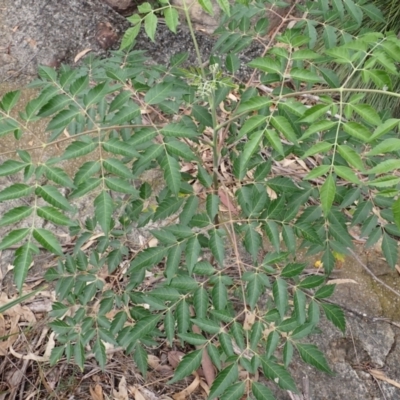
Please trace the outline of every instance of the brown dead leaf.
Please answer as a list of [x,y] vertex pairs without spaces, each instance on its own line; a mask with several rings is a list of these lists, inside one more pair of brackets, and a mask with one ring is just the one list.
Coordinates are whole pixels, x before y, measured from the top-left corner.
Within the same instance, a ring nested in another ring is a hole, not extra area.
[[160,360],[157,356],[150,354],[148,356],[148,365],[155,370],[157,370],[159,368],[160,364]]
[[178,365],[185,354],[183,352],[177,351],[169,351],[168,354],[168,361],[171,366],[175,369]]
[[384,381],[398,388],[400,388],[400,383],[387,377],[386,376],[381,370],[372,369],[368,371],[374,378]]
[[220,187],[218,190],[218,194],[222,203],[227,209],[227,211],[228,211],[235,215],[238,214],[238,210],[237,209],[231,200],[225,188]]
[[136,400],[158,400],[159,398],[155,393],[145,387],[141,386],[130,386],[129,389],[130,393],[134,395]]
[[243,329],[246,330],[251,330],[251,329],[255,322],[256,316],[256,315],[254,312],[246,311],[245,320],[243,325]]
[[113,393],[112,393],[114,400],[129,400],[127,388],[126,378],[123,376],[121,379],[120,384],[119,382],[118,390],[113,389]]
[[131,395],[132,393],[135,399],[136,400],[147,400],[140,391],[137,387],[131,387],[129,388]]
[[327,280],[326,284],[331,284],[329,285],[336,284],[340,284],[351,283],[358,284],[358,282],[352,279],[333,279],[328,281]]
[[193,382],[187,387],[180,392],[177,393],[172,396],[174,400],[183,400],[187,397],[188,397],[196,390],[200,383],[200,378],[198,373],[196,372],[194,372],[195,378]]
[[84,56],[93,49],[87,48],[81,51],[76,55],[74,59],[74,63],[76,63]]
[[89,388],[91,397],[92,397],[92,400],[104,400],[104,398],[102,388],[99,384],[96,384],[93,388],[92,384]]

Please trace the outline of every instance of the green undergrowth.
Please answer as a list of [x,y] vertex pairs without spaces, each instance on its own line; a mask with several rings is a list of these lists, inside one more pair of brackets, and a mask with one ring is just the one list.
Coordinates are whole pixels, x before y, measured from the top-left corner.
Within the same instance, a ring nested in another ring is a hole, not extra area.
[[[3,153],[0,175],[11,178],[0,191],[0,200],[8,209],[0,219],[4,232],[0,249],[15,248],[14,279],[20,292],[35,256],[45,251],[54,254],[54,262],[44,278],[54,282],[57,299],[52,306],[50,327],[56,334],[56,344],[51,355],[51,365],[64,358],[84,369],[87,355],[93,353],[102,369],[107,365],[106,344],[120,348],[132,355],[140,372],[146,377],[149,353],[161,343],[188,349],[169,383],[179,381],[199,368],[206,352],[217,372],[211,380],[209,397],[274,399],[271,389],[253,378],[261,371],[271,384],[298,393],[288,368],[296,351],[304,362],[330,374],[331,370],[325,358],[308,337],[316,332],[322,314],[344,333],[346,320],[340,307],[326,302],[336,287],[326,282],[335,265],[335,253],[348,254],[352,244],[352,228],[357,225],[368,247],[381,241],[383,255],[393,269],[397,261],[400,232],[399,167],[400,140],[397,133],[400,120],[379,112],[363,100],[368,91],[395,99],[400,95],[392,90],[391,77],[398,74],[396,66],[400,61],[400,43],[394,34],[370,32],[353,37],[352,29],[371,16],[366,4],[338,0],[306,3],[300,11],[310,11],[247,66],[259,73],[261,79],[238,85],[234,78],[242,64],[237,54],[254,40],[261,40],[269,29],[263,2],[231,5],[218,1],[226,14],[213,57],[205,64],[198,53],[198,66],[184,69],[187,53],[173,56],[168,66],[150,64],[142,51],[133,48],[135,33],[143,22],[146,32],[154,39],[157,18],[151,6],[129,20],[135,25],[123,39],[123,48],[106,59],[87,57],[80,68],[63,65],[59,71],[41,66],[38,79],[30,85],[40,92],[16,118],[13,111],[19,100],[19,91],[8,92],[0,102],[0,135],[14,135],[22,144],[16,153]],[[328,18],[324,18],[326,45],[314,51],[315,29],[324,13],[332,13],[332,20],[344,18],[344,9],[352,18],[352,26],[345,25],[333,41]],[[309,263],[297,261],[298,242],[308,255],[319,254],[326,275],[303,275]],[[47,142],[31,146],[28,140],[31,122],[47,118]],[[162,2],[168,27],[174,31],[177,23],[175,8]],[[149,171],[161,171],[162,183],[156,192],[146,178]],[[280,166],[297,159],[305,170],[282,174]],[[91,215],[82,215],[82,198],[94,199]],[[326,65],[343,64],[349,72],[343,79]],[[351,83],[358,79],[371,85],[370,89],[354,88]],[[64,166],[73,161],[78,170],[71,177]],[[48,157],[46,151],[56,145],[61,155]],[[31,152],[41,150],[40,160],[32,161]],[[75,239],[73,248],[68,247],[66,237]],[[273,250],[265,253],[263,243],[268,242]],[[201,2],[207,11],[210,3]]]

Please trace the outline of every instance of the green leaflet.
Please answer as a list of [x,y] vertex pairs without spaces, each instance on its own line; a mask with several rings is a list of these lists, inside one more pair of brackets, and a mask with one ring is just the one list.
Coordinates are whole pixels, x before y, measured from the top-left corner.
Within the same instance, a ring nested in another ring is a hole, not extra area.
[[233,363],[221,371],[217,376],[212,385],[210,389],[209,398],[212,399],[219,397],[222,394],[229,388],[232,383],[236,382],[238,378],[238,367],[236,363]]
[[40,243],[44,248],[53,253],[57,255],[62,255],[63,253],[61,246],[54,234],[53,234],[49,231],[45,229],[40,228],[37,228],[33,229],[32,234],[36,241]]
[[189,375],[194,371],[198,369],[201,363],[203,349],[199,349],[188,354],[183,357],[176,370],[173,378],[167,383],[171,384],[180,380]]
[[328,215],[332,206],[336,191],[336,185],[334,177],[330,173],[321,187],[320,190],[320,195],[322,208],[325,215],[326,216]]
[[8,211],[4,214],[0,220],[0,226],[3,226],[16,223],[29,216],[32,214],[33,208],[31,207],[26,206],[22,206],[20,207],[16,207]]
[[114,207],[112,200],[110,196],[106,191],[102,191],[96,198],[94,201],[95,210],[95,214],[96,218],[100,225],[104,233],[106,236],[111,228],[111,219]]
[[299,392],[298,391],[293,379],[283,366],[280,365],[271,360],[266,359],[264,356],[260,358],[263,371],[267,378],[273,380],[283,389],[289,390],[295,393]]
[[332,372],[328,365],[326,360],[322,353],[315,345],[309,344],[304,344],[296,343],[296,347],[302,359],[307,363],[311,365],[324,372],[331,373],[332,375]]

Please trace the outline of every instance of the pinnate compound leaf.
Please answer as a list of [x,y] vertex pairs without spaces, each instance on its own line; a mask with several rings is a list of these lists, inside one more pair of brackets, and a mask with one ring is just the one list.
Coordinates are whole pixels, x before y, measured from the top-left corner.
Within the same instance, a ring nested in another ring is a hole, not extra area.
[[306,344],[296,343],[296,347],[300,355],[304,362],[313,366],[319,370],[328,373],[332,374],[332,372],[328,365],[326,360],[322,352],[315,345],[311,344]]
[[327,318],[329,320],[338,328],[344,333],[346,328],[346,323],[344,313],[340,306],[334,304],[320,303],[321,307],[322,307]]
[[213,383],[210,389],[209,399],[214,399],[221,396],[233,383],[237,381],[238,377],[238,366],[235,362],[224,369],[218,374]]
[[287,370],[282,366],[269,359],[268,360],[264,355],[260,359],[264,374],[267,378],[272,380],[276,382],[282,389],[289,390],[295,393],[299,393],[298,392],[296,385],[293,379]]
[[174,377],[167,383],[171,384],[181,380],[193,372],[198,369],[202,361],[203,349],[199,349],[184,356],[178,366],[175,372]]
[[61,246],[54,234],[47,230],[42,228],[35,228],[32,233],[36,241],[41,244],[44,248],[53,253],[57,255],[62,255],[63,253]]
[[111,228],[111,219],[113,211],[113,202],[110,196],[106,191],[102,191],[96,198],[94,201],[95,210],[95,214],[96,218],[100,225],[105,235],[107,235]]
[[33,208],[31,207],[25,206],[22,206],[11,209],[4,214],[0,220],[0,226],[3,226],[16,223],[27,217],[31,215]]
[[262,384],[257,382],[253,382],[252,385],[252,393],[256,399],[257,400],[276,400],[272,392],[269,388]]

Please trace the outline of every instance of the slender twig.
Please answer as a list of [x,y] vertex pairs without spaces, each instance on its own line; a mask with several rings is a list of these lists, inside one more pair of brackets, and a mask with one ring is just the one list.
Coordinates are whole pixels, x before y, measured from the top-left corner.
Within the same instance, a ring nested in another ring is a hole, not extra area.
[[368,274],[372,276],[372,278],[381,284],[386,288],[395,294],[399,297],[400,297],[400,293],[388,285],[376,276],[362,261],[359,257],[352,249],[348,248],[348,249],[353,256],[356,260],[365,270]]

